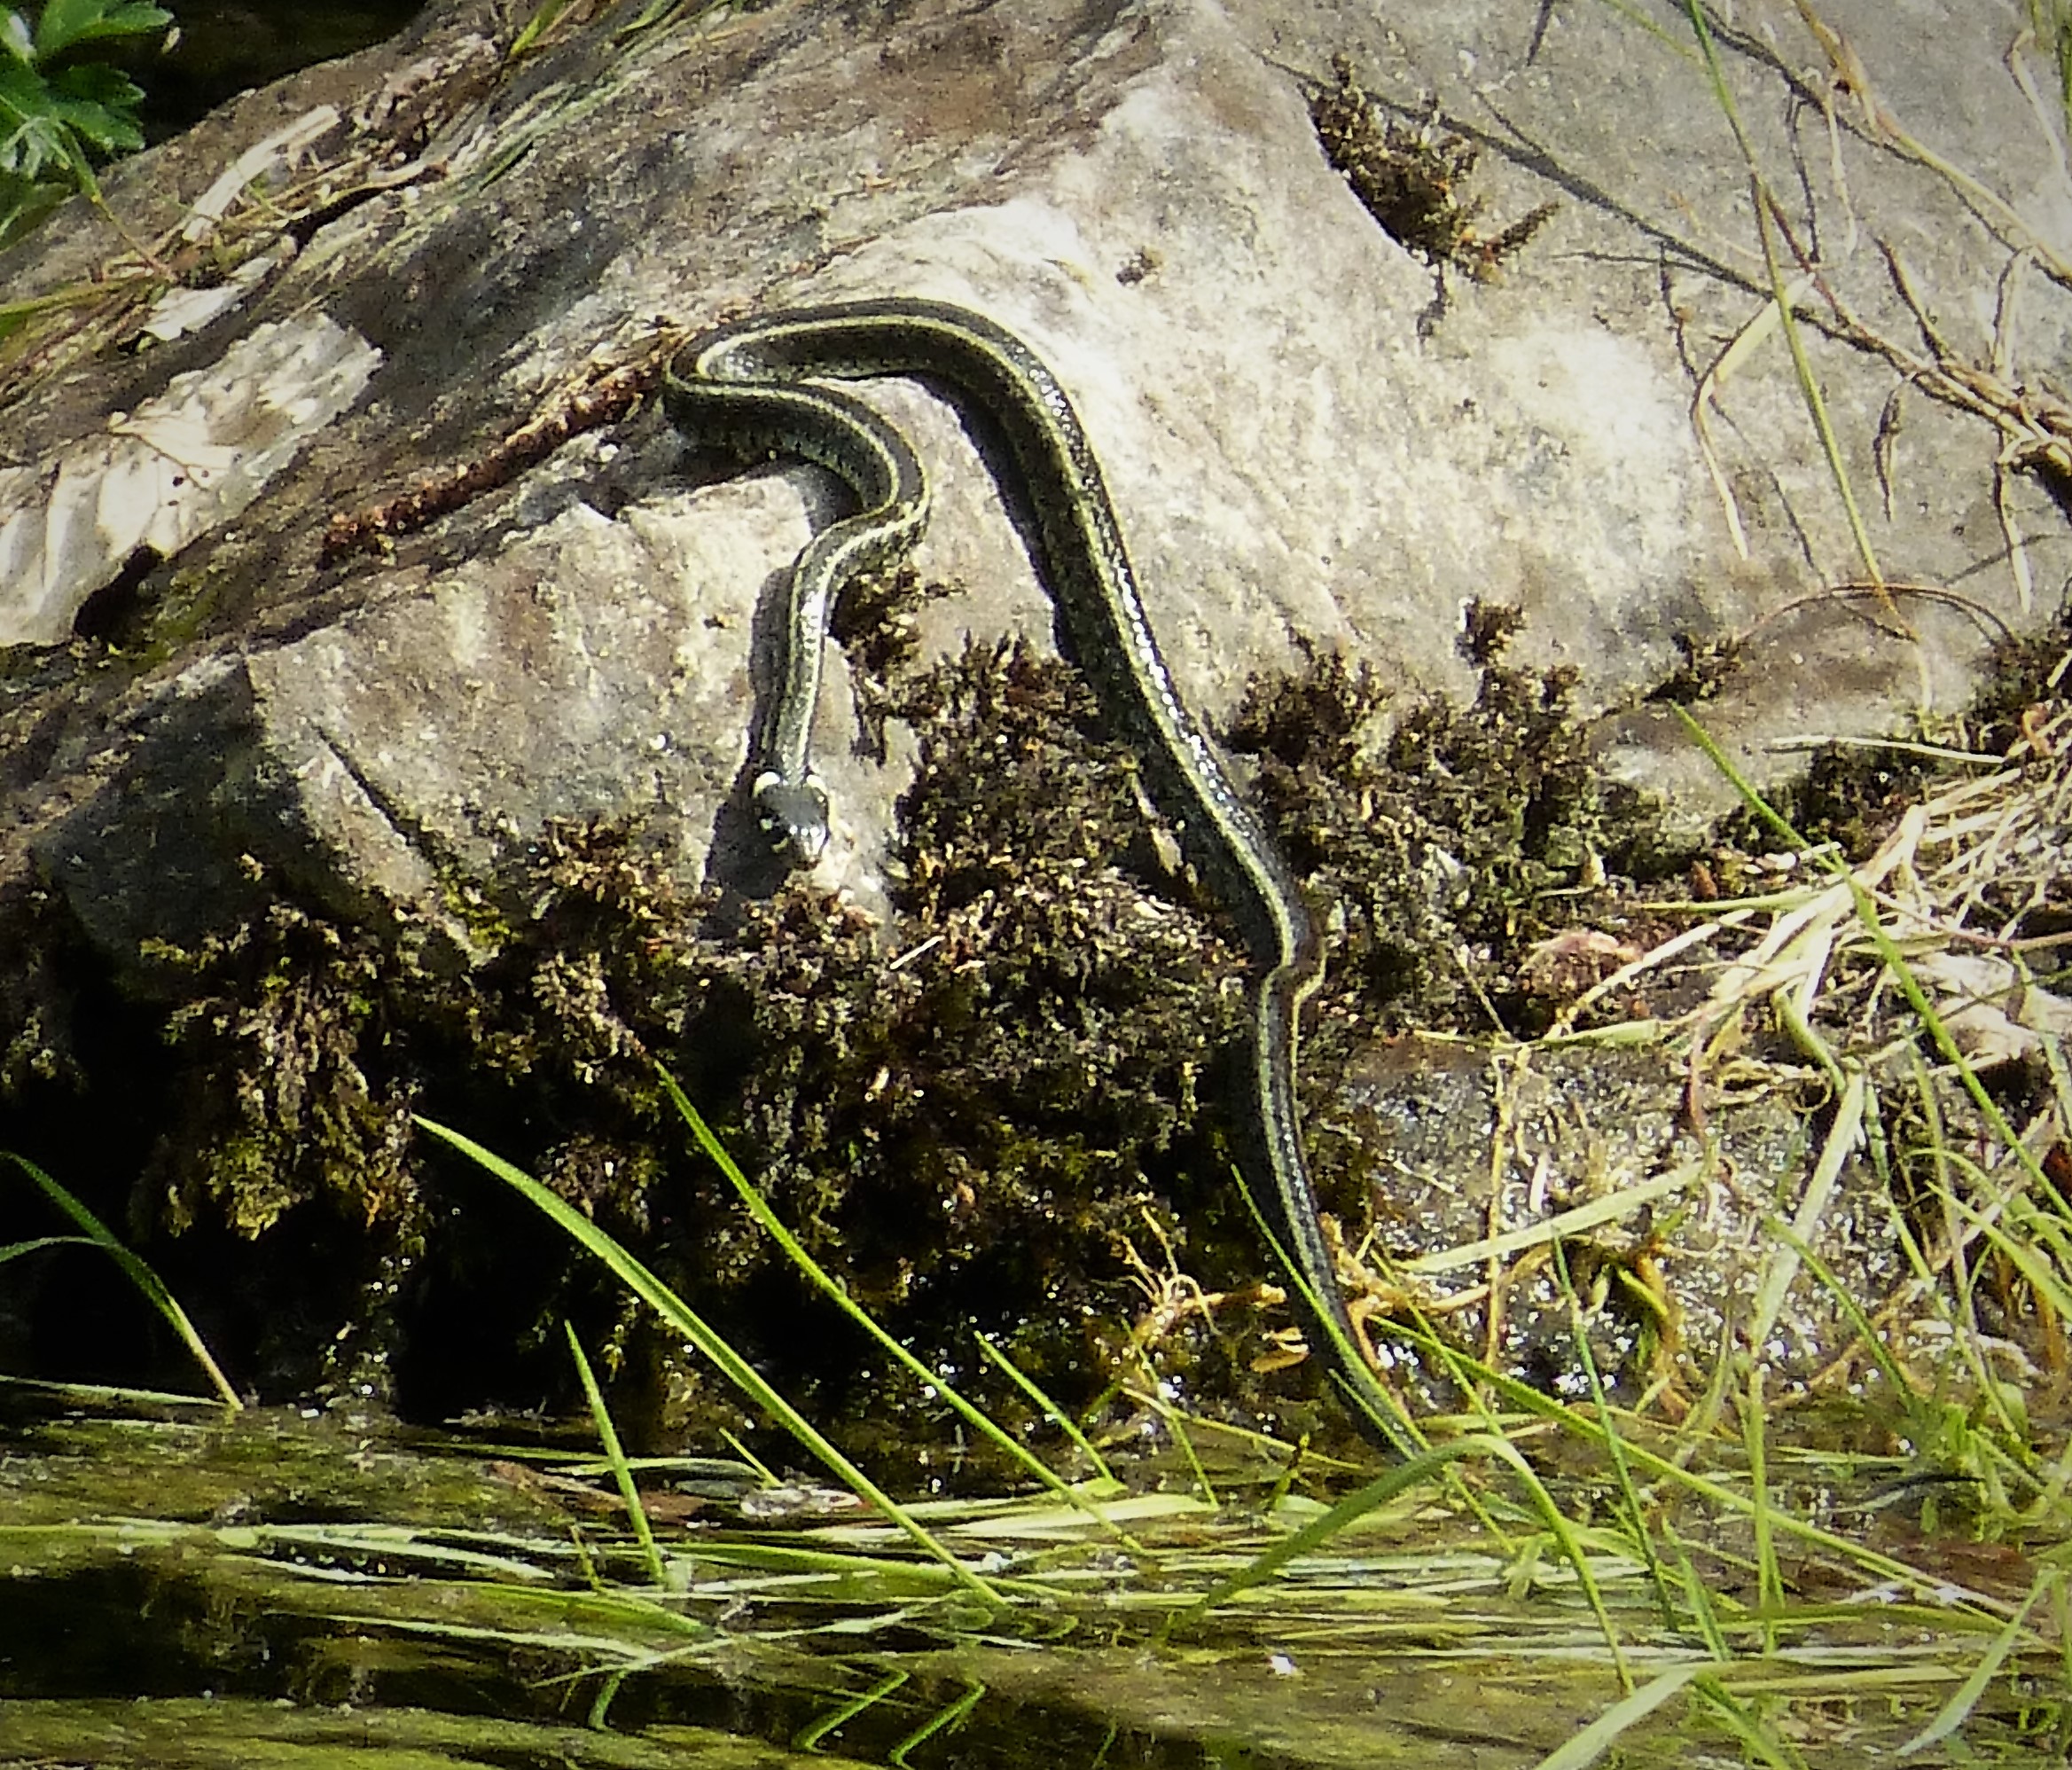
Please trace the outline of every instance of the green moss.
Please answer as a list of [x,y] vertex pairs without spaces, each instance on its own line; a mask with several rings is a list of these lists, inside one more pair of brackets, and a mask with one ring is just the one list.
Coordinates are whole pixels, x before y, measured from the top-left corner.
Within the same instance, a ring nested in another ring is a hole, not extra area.
[[1599,856],[1631,835],[1599,795],[1584,736],[1568,702],[1574,677],[1560,670],[1536,677],[1498,662],[1509,624],[1498,608],[1476,609],[1463,645],[1482,672],[1476,703],[1464,710],[1435,697],[1390,708],[1370,674],[1333,655],[1314,660],[1303,676],[1261,688],[1241,711],[1231,741],[1259,758],[1258,790],[1297,869],[1344,920],[1331,952],[1332,987],[1340,1012],[1374,1032],[1411,1027],[1531,1034],[1546,1016],[1527,978],[1525,960],[1536,943],[1606,910],[1606,899],[1591,889]]
[[[413,1107],[470,1129],[629,1242],[820,1417],[922,1440],[940,1429],[932,1403],[880,1385],[699,1159],[658,1093],[657,1061],[680,1078],[801,1238],[887,1328],[1014,1418],[1027,1406],[972,1355],[973,1330],[993,1334],[1038,1382],[1075,1406],[1112,1382],[1146,1300],[1118,1251],[1166,1239],[1185,1272],[1216,1288],[1263,1277],[1266,1262],[1225,1155],[1242,947],[1145,806],[1137,768],[1073,670],[1015,646],[980,648],[913,677],[889,641],[883,707],[919,732],[919,775],[902,804],[897,928],[891,937],[798,881],[769,901],[741,903],[682,888],[638,830],[591,824],[548,830],[527,873],[495,897],[458,884],[446,894],[486,955],[469,974],[426,969],[418,943],[341,927],[287,900],[231,939],[158,958],[187,980],[166,1028],[166,1080],[145,1194],[161,1228],[230,1228],[289,1268],[314,1244],[355,1248],[328,1306],[350,1317],[277,1326],[364,1351],[360,1366],[276,1355],[289,1382],[319,1373],[456,1396],[552,1393],[567,1382],[556,1322],[567,1314],[612,1348],[637,1437],[659,1443],[720,1402],[677,1351],[639,1325],[604,1275],[543,1246],[536,1221],[496,1218],[473,1178],[427,1165],[409,1129]],[[1369,679],[1333,656],[1255,694],[1234,737],[1256,760],[1257,790],[1298,868],[1345,912],[1307,1092],[1321,1100],[1351,1024],[1474,1023],[1482,1002],[1521,999],[1506,980],[1521,944],[1554,922],[1600,832],[1562,681],[1511,674],[1493,660],[1503,623],[1492,611],[1479,705],[1385,707]],[[1186,1328],[1158,1349],[1200,1400],[1262,1398],[1246,1342]],[[1318,1178],[1328,1203],[1360,1227],[1371,1157],[1351,1136],[1319,1136]]]

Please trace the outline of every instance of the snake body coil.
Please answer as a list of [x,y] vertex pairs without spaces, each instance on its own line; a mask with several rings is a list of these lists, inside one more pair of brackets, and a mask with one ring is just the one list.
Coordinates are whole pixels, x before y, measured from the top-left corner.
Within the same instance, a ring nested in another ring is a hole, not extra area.
[[744,453],[801,458],[834,473],[853,490],[860,513],[822,529],[796,561],[777,640],[777,687],[754,740],[755,803],[772,842],[809,865],[826,842],[827,798],[810,765],[810,733],[829,600],[849,576],[896,558],[917,541],[927,518],[927,477],[903,435],[862,401],[803,379],[913,375],[948,385],[994,427],[1034,521],[1036,563],[1106,709],[1138,751],[1158,802],[1239,920],[1250,951],[1245,1150],[1239,1173],[1278,1236],[1339,1378],[1367,1429],[1399,1449],[1407,1442],[1395,1407],[1359,1352],[1317,1218],[1294,1092],[1299,1015],[1317,979],[1321,957],[1315,926],[1299,887],[1268,830],[1239,794],[1170,676],[1148,619],[1100,469],[1073,406],[1049,368],[1015,336],[966,309],[917,300],[885,300],[769,313],[715,330],[691,342],[665,372],[662,396],[672,422],[689,437]]

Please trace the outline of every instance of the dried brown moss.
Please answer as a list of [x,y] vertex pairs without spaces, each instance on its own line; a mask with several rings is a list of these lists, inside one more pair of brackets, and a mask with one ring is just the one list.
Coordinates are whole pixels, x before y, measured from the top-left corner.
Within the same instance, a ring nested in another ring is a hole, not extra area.
[[1544,202],[1493,234],[1484,234],[1480,224],[1487,205],[1466,188],[1480,161],[1480,150],[1460,136],[1438,130],[1430,118],[1417,125],[1390,114],[1357,79],[1349,60],[1341,55],[1333,59],[1333,84],[1316,89],[1310,102],[1313,124],[1328,161],[1343,176],[1378,224],[1396,241],[1436,270],[1457,270],[1482,283],[1497,280],[1507,262],[1526,247],[1559,207]]
[[1303,675],[1259,690],[1240,714],[1231,741],[1261,760],[1257,788],[1298,871],[1343,920],[1331,955],[1335,1001],[1372,1033],[1411,1028],[1531,1033],[1542,1017],[1525,969],[1533,945],[1596,908],[1579,890],[1594,862],[1621,834],[1601,799],[1569,698],[1571,677],[1519,673],[1497,662],[1506,627],[1498,610],[1481,609],[1463,641],[1482,665],[1477,701],[1466,709],[1435,698],[1388,709],[1371,674],[1333,655],[1317,659]]

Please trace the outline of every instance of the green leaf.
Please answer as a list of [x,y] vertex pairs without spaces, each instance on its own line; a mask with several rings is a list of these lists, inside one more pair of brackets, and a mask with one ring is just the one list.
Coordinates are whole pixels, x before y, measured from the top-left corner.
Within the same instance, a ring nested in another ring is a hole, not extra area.
[[35,54],[32,34],[26,20],[20,12],[12,8],[0,9],[0,45],[24,66],[33,65]]
[[[31,231],[74,191],[72,183],[23,178],[0,172],[0,251]],[[35,316],[26,302],[0,302],[0,342],[31,323]]]
[[36,26],[34,54],[38,60],[46,60],[81,43],[119,36],[148,35],[172,23],[172,14],[161,7],[124,0],[46,0]]
[[107,154],[134,151],[145,145],[137,109],[144,98],[143,91],[121,71],[104,65],[93,64],[64,69],[51,79],[55,111],[74,135]]
[[[184,1343],[211,1379],[223,1403],[234,1412],[243,1405],[182,1307],[151,1266],[115,1238],[90,1208],[34,1163],[11,1151],[0,1151],[0,1160],[22,1171],[83,1234],[82,1238],[102,1249]],[[75,1238],[51,1238],[58,1242]]]
[[37,72],[17,62],[0,61],[0,171],[33,180],[53,164],[74,170],[83,161],[50,89]]

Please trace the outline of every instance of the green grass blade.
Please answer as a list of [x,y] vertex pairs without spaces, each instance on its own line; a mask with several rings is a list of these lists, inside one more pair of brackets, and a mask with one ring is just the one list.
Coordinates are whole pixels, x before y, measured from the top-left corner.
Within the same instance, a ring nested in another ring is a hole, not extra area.
[[0,1372],[0,1390],[12,1390],[54,1398],[70,1406],[100,1409],[168,1408],[222,1408],[224,1405],[221,1396],[165,1391],[126,1386],[74,1382],[20,1377]]
[[102,1245],[90,1237],[80,1235],[51,1235],[0,1246],[0,1265],[45,1249],[62,1246],[82,1246],[97,1247]]
[[1748,1333],[1748,1344],[1761,1346],[1768,1342],[1802,1265],[1799,1249],[1812,1242],[1839,1181],[1844,1163],[1856,1147],[1864,1118],[1868,1083],[1862,1068],[1852,1066],[1846,1077],[1833,1122],[1794,1217],[1792,1238],[1767,1257],[1759,1282]]
[[1604,1446],[1613,1468],[1621,1510],[1627,1523],[1629,1538],[1655,1591],[1659,1608],[1667,1622],[1675,1613],[1668,1580],[1647,1523],[1648,1512],[1624,1452],[1623,1439],[1614,1422],[1615,1415],[1591,1343],[1582,1301],[1576,1292],[1566,1255],[1558,1242],[1553,1249],[1559,1288],[1569,1312],[1571,1341],[1589,1386],[1593,1406],[1604,1429]]
[[1369,1421],[1396,1453],[1408,1460],[1419,1459],[1427,1448],[1400,1404],[1375,1376],[1364,1354],[1338,1323],[1338,1313],[1317,1293],[1283,1242],[1239,1169],[1232,1167],[1233,1179],[1269,1249],[1329,1343],[1333,1354],[1332,1376],[1349,1408]]
[[1693,1662],[1668,1670],[1622,1698],[1537,1764],[1534,1770],[1583,1770],[1611,1749],[1617,1740],[1710,1668],[1703,1662]]
[[1888,1343],[1860,1303],[1815,1249],[1780,1218],[1773,1217],[1764,1218],[1765,1232],[1794,1252],[1799,1261],[1827,1294],[1831,1302],[1846,1316],[1856,1335],[1894,1396],[1911,1396],[1913,1388]]
[[1751,1363],[1748,1375],[1748,1391],[1744,1426],[1744,1444],[1748,1458],[1754,1548],[1758,1572],[1758,1609],[1763,1626],[1764,1652],[1776,1652],[1776,1625],[1785,1609],[1783,1581],[1776,1551],[1767,1465],[1766,1417],[1763,1392],[1763,1366]]
[[1943,1060],[1951,1065],[1987,1124],[2044,1198],[2055,1194],[2036,1155],[2017,1134],[1920,986],[1903,952],[1885,928],[1873,900],[1847,863],[1833,853],[1818,852],[1766,800],[1686,708],[1672,704],[1672,709],[1697,745],[1751,810],[1795,852],[1810,855],[1850,891],[1858,919],[1888,970]]
[[1042,1414],[1067,1436],[1103,1480],[1114,1480],[1113,1471],[1076,1423],[1034,1380],[1026,1375],[987,1335],[978,1334],[973,1336],[982,1354],[1029,1398]]
[[551,28],[569,4],[569,0],[542,0],[512,40],[505,56],[505,63],[515,63],[529,54]]
[[[1944,1614],[1988,1619],[1995,1627],[2005,1618],[2005,1607],[1968,1592],[1957,1596],[1948,1576],[1927,1572],[1838,1532],[1787,1513],[1768,1510],[1766,1523],[1774,1537],[1789,1539],[1850,1564],[1870,1578],[1893,1583],[1929,1600]],[[1520,1377],[1463,1356],[1458,1360],[1465,1377],[1485,1385],[1520,1412],[1549,1422],[1579,1442],[1603,1451],[1606,1427],[1588,1414],[1540,1391]],[[1756,1508],[1751,1497],[1722,1481],[1708,1476],[1627,1437],[1622,1439],[1623,1453],[1645,1476],[1670,1484],[1684,1493],[1753,1525]],[[1397,1328],[1405,1343],[1421,1351],[1436,1354],[1441,1343]]]
[[1811,418],[1869,583],[1882,585],[1884,579],[1843,460],[1841,447],[1798,325],[1776,241],[1777,223],[1770,192],[1720,63],[1701,0],[1685,0],[1716,99],[1727,121],[1748,168],[1752,200],[1775,309],[1791,356],[1802,398]]
[[1004,1602],[999,1594],[901,1507],[803,1416],[689,1306],[614,1240],[531,1176],[456,1131],[415,1115],[415,1123],[510,1186],[612,1271],[629,1289],[687,1339],[727,1379],[853,1491],[892,1521],[926,1554],[942,1564],[960,1585],[995,1607]]
[[1705,1701],[1718,1721],[1740,1742],[1750,1762],[1770,1766],[1770,1770],[1808,1770],[1804,1758],[1778,1735],[1773,1725],[1758,1714],[1752,1712],[1748,1704],[1724,1686],[1716,1674],[1709,1671],[1693,1682],[1693,1692]]
[[1968,1719],[1986,1688],[2017,1647],[2023,1626],[2031,1610],[2048,1594],[2062,1591],[2066,1578],[2061,1569],[2049,1566],[2040,1571],[2025,1601],[1988,1646],[1974,1668],[1927,1728],[1898,1748],[1901,1758],[1913,1755],[1948,1738]]
[[224,1406],[240,1411],[243,1404],[182,1307],[148,1264],[117,1240],[88,1207],[43,1170],[20,1155],[0,1151],[0,1158],[12,1163],[23,1172],[83,1232],[83,1239],[104,1250],[182,1341],[206,1374]]
[[659,1587],[665,1583],[666,1570],[631,1468],[591,1368],[572,1324],[563,1322],[573,1359],[606,1458],[653,1582]]
[[1662,1529],[1665,1540],[1675,1555],[1680,1584],[1690,1618],[1715,1661],[1726,1664],[1732,1656],[1713,1593],[1700,1575],[1683,1541],[1665,1519]]
[[1067,1503],[1080,1504],[1070,1485],[914,1355],[870,1316],[795,1238],[749,1179],[673,1077],[657,1067],[660,1079],[671,1101],[700,1147],[725,1177],[749,1213],[820,1293],[856,1323],[886,1353],[952,1409],[966,1423]]
[[1657,38],[1676,55],[1687,61],[1696,60],[1695,53],[1678,38],[1626,0],[1601,0],[1607,8],[1629,22]]
[[895,1692],[908,1681],[910,1674],[903,1670],[888,1672],[864,1690],[841,1703],[835,1709],[802,1728],[791,1742],[793,1750],[800,1752],[817,1752],[822,1742],[870,1708]]
[[1345,1497],[1310,1523],[1268,1549],[1195,1602],[1183,1615],[1200,1615],[1268,1580],[1290,1561],[1321,1546],[1362,1517],[1416,1486],[1445,1472],[1452,1463],[1476,1457],[1494,1458],[1508,1463],[1528,1492],[1549,1533],[1560,1545],[1605,1636],[1623,1688],[1631,1688],[1624,1656],[1577,1531],[1517,1449],[1508,1440],[1489,1434],[1473,1434],[1427,1452]]
[[937,1734],[955,1730],[985,1696],[988,1688],[983,1682],[974,1680],[968,1683],[958,1698],[940,1711],[891,1749],[886,1760],[897,1770],[910,1770],[909,1753]]
[[1196,1448],[1184,1416],[1179,1410],[1167,1406],[1161,1414],[1189,1468],[1193,1480],[1207,1504],[1213,1508],[1220,1505],[1216,1488]]

